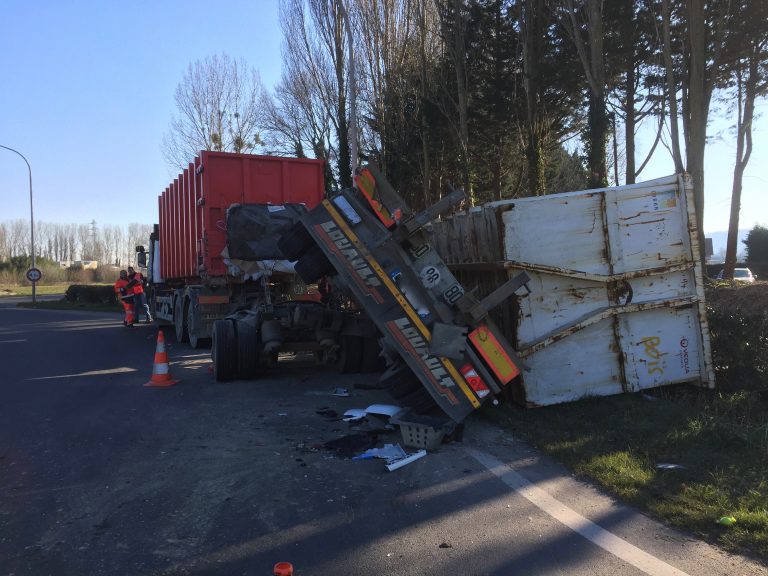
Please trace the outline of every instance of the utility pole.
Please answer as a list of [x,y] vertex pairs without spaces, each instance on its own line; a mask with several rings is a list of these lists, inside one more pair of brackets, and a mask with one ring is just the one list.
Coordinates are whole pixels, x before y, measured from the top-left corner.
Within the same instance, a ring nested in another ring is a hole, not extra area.
[[15,149],[0,144],[0,147],[15,153],[21,157],[28,167],[29,179],[30,218],[31,246],[31,268],[27,271],[27,276],[32,285],[32,300],[33,306],[36,305],[36,282],[40,279],[39,272],[36,267],[35,245],[34,234],[33,196],[31,167],[25,156]]

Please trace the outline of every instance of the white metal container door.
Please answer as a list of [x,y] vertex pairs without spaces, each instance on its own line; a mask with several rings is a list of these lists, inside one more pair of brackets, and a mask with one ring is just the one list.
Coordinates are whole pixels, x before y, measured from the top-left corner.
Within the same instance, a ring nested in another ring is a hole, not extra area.
[[675,175],[643,184],[517,200],[495,206],[508,209],[503,215],[506,266],[529,271],[531,294],[522,299],[516,346],[530,368],[522,374],[527,402],[538,405],[553,404],[591,395],[606,395],[689,381],[713,382],[700,267],[695,257],[697,245],[688,188]]

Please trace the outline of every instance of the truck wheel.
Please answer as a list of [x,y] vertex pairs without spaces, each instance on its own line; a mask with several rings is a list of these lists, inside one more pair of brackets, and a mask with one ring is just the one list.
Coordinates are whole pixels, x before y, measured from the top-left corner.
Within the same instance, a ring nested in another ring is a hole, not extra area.
[[383,371],[385,368],[385,359],[380,355],[381,351],[378,340],[375,338],[362,338],[362,353],[360,371],[362,373],[370,373]]
[[322,277],[328,275],[335,273],[335,269],[318,245],[314,245],[296,262],[295,267],[296,272],[307,285],[313,283]]
[[339,372],[344,373],[355,373],[360,372],[362,358],[363,346],[362,337],[347,335],[342,335],[340,339],[340,348],[337,353],[337,359],[336,366]]
[[187,306],[188,313],[187,314],[187,328],[188,338],[190,345],[194,350],[199,348],[211,346],[211,339],[206,337],[201,337],[197,334],[199,329],[197,325],[198,319],[192,302],[188,301]]
[[380,387],[387,390],[392,397],[398,400],[406,396],[422,389],[422,384],[409,367],[403,363],[397,363],[387,368],[381,376],[378,381]]
[[258,375],[260,366],[260,358],[261,348],[258,331],[255,325],[251,322],[239,321],[237,324],[237,337],[238,375],[240,379],[253,379]]
[[176,299],[174,306],[174,322],[176,341],[180,343],[187,342],[189,338],[186,317],[186,312],[184,304],[186,299],[180,297]]
[[298,260],[302,255],[314,245],[314,241],[310,234],[302,222],[296,222],[289,231],[281,236],[277,243],[278,248],[282,254],[287,260],[294,261]]
[[238,364],[236,335],[234,321],[227,319],[222,320],[218,320],[214,323],[213,330],[212,355],[214,371],[214,376],[217,381],[225,381],[234,379],[237,371]]
[[412,409],[410,410],[417,414],[426,414],[434,411],[439,408],[435,401],[426,389],[422,388],[400,398],[400,403],[403,407]]

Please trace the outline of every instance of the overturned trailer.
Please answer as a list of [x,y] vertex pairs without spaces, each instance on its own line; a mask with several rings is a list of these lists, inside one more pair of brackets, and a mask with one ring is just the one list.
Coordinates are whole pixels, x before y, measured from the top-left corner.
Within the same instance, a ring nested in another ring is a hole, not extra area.
[[687,382],[713,388],[714,381],[701,266],[691,181],[687,175],[675,175],[639,184],[494,202],[432,224],[432,240],[438,251],[467,289],[478,288],[480,295],[493,289],[509,275],[527,271],[531,295],[498,311],[497,322],[526,365],[514,387],[517,400],[535,406],[555,404],[589,396],[603,396]]

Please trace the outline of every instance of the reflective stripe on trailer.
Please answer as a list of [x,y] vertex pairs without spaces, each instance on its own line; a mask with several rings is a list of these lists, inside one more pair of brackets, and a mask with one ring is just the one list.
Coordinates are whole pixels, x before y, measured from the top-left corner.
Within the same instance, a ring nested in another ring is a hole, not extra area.
[[518,375],[520,371],[494,335],[484,324],[469,333],[469,338],[477,350],[494,373],[499,379],[502,384],[506,384]]
[[[431,333],[411,305],[395,285],[389,276],[381,267],[376,260],[372,258],[367,249],[351,229],[341,215],[328,200],[324,200],[322,203],[329,214],[360,254],[368,263],[403,309],[415,327],[427,342],[431,341]],[[441,357],[439,359],[474,408],[479,408],[481,404],[477,396],[471,389],[461,374],[449,359]]]

